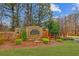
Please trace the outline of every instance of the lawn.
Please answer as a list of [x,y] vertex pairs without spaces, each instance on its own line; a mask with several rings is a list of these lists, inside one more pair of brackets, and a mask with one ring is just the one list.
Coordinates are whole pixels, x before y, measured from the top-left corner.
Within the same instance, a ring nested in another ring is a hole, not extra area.
[[0,55],[3,56],[79,56],[79,43],[77,43],[73,41],[65,41],[63,42],[64,44],[63,45],[59,45],[50,47],[46,47],[32,48],[20,48],[14,49],[4,50],[0,50]]

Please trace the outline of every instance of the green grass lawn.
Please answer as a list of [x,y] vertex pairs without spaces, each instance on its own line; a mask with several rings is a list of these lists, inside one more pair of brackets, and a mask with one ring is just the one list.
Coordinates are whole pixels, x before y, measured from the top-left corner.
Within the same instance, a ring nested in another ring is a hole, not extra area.
[[79,43],[78,43],[71,41],[64,41],[63,43],[65,44],[51,47],[46,47],[32,48],[20,48],[14,49],[4,50],[0,50],[0,55],[3,56],[79,56]]

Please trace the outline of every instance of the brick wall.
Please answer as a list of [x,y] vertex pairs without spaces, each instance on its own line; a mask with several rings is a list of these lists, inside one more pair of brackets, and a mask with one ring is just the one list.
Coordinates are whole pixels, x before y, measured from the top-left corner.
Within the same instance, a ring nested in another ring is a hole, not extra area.
[[15,32],[0,32],[0,39],[2,39],[6,41],[13,41],[15,38]]

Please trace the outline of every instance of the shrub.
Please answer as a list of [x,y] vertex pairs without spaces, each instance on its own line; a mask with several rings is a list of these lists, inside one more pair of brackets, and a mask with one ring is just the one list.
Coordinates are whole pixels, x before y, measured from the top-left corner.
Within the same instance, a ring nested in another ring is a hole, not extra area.
[[57,42],[62,42],[64,40],[62,39],[56,39]]
[[27,38],[26,32],[24,31],[23,30],[21,37],[24,42]]
[[21,39],[16,39],[15,43],[16,41],[16,45],[21,45],[22,41]]
[[48,29],[50,34],[52,35],[53,33],[53,36],[56,40],[57,36],[58,38],[59,32],[60,27],[58,21],[54,20],[53,21],[49,21],[48,24]]
[[69,37],[65,37],[64,40],[74,40],[74,38]]
[[48,38],[42,38],[43,43],[48,44],[49,40]]
[[64,38],[62,37],[58,37],[58,39],[64,40]]

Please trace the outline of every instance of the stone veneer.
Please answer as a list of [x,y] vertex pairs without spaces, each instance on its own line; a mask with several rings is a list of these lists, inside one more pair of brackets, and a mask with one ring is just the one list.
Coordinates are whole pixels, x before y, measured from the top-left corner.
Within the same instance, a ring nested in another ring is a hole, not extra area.
[[[42,27],[38,26],[29,26],[27,27],[26,28],[27,38],[29,39],[38,40],[42,37],[43,31]],[[33,35],[29,33],[33,30],[35,30],[39,32],[39,34],[37,33],[34,35]]]

